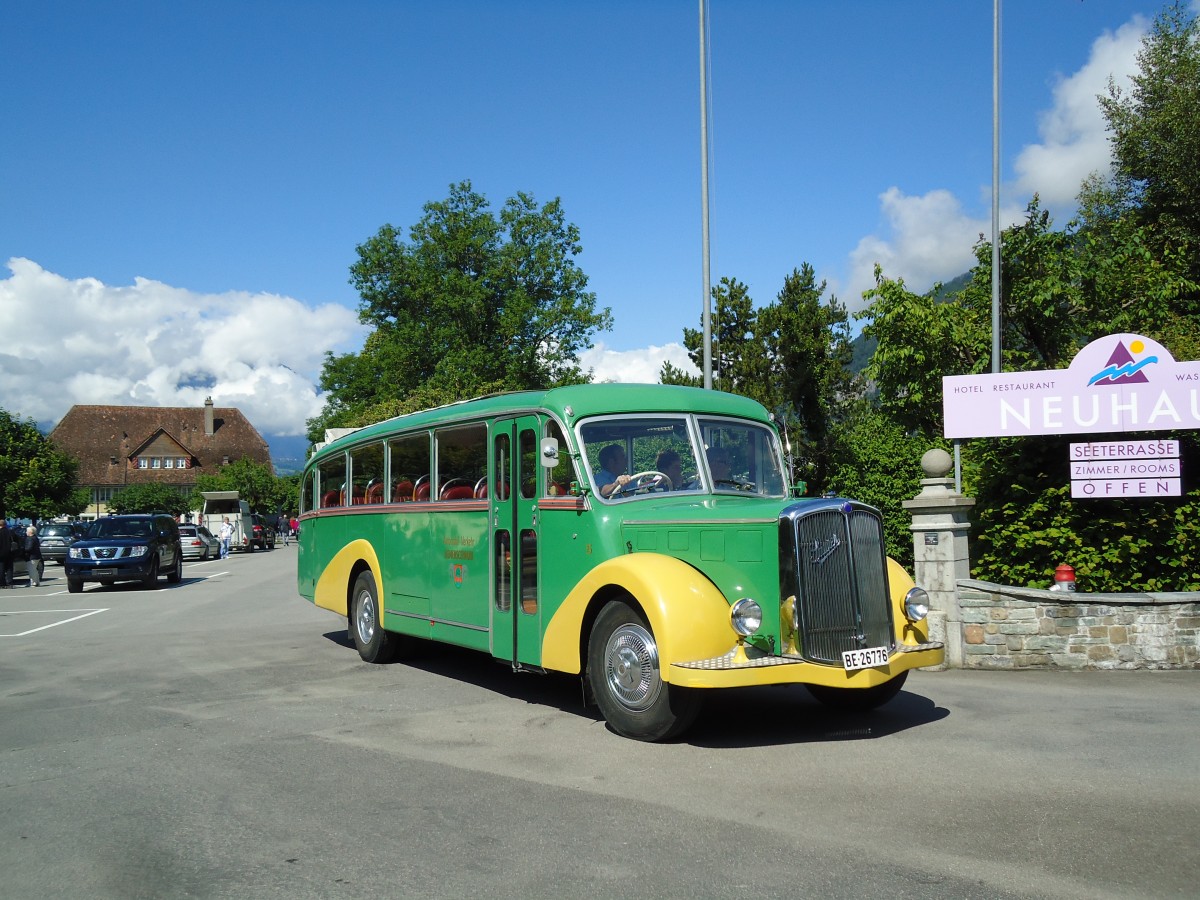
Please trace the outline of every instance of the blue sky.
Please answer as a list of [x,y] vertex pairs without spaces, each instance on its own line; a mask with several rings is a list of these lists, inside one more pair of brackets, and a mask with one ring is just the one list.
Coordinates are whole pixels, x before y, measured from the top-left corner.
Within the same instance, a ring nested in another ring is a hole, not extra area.
[[[348,276],[357,245],[388,222],[406,228],[454,182],[468,179],[497,206],[520,190],[544,202],[557,196],[582,235],[581,267],[616,323],[584,360],[602,378],[652,381],[663,358],[682,363],[681,328],[699,323],[701,298],[698,6],[695,0],[472,2],[75,2],[0,0],[0,92],[5,124],[0,155],[0,390],[0,407],[51,425],[74,403],[201,404],[204,397],[244,409],[265,435],[297,434],[322,402],[315,385],[324,351],[357,350],[363,337]],[[772,300],[790,270],[810,262],[843,303],[858,309],[875,261],[919,291],[969,268],[973,242],[991,221],[992,3],[951,0],[836,2],[832,0],[711,0],[712,277],[736,276],[760,304]],[[1010,221],[1037,190],[1063,223],[1081,178],[1108,158],[1094,95],[1131,69],[1138,38],[1162,6],[1133,0],[1005,0],[1003,7],[1003,206]]]

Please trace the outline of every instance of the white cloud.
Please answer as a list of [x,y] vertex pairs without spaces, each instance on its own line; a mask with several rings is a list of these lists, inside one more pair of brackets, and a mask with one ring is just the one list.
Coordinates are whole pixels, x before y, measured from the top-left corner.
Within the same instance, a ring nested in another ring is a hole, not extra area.
[[[872,235],[862,238],[850,256],[850,273],[845,301],[851,311],[863,308],[862,292],[874,286],[874,265],[880,264],[886,277],[903,279],[911,290],[926,291],[937,281],[952,278],[970,269],[976,262],[973,249],[981,234],[991,235],[990,219],[973,218],[965,213],[959,200],[947,190],[935,190],[921,196],[908,196],[895,186],[880,195],[881,211],[886,221],[888,238]],[[1001,210],[1001,227],[1019,221],[1022,209]]]
[[314,308],[290,297],[242,292],[201,294],[138,277],[132,286],[109,286],[94,278],[70,279],[51,273],[28,259],[14,258],[7,263],[13,276],[0,281],[0,390],[0,406],[10,413],[45,423],[58,421],[73,404],[200,406],[208,395],[217,405],[238,407],[263,435],[302,435],[305,420],[319,412],[324,402],[316,387],[324,351],[357,348],[364,333],[354,311],[332,303]]
[[1144,18],[1136,16],[1114,33],[1107,31],[1093,43],[1089,59],[1079,71],[1068,77],[1060,77],[1053,91],[1053,107],[1039,115],[1040,143],[1026,146],[1015,159],[1016,192],[1028,199],[1036,192],[1049,207],[1071,206],[1084,179],[1094,172],[1107,173],[1112,163],[1105,122],[1097,97],[1107,94],[1110,77],[1120,87],[1127,90],[1130,75],[1137,70],[1136,53],[1149,26]]
[[[1149,24],[1137,15],[1114,33],[1106,32],[1094,42],[1087,63],[1070,77],[1060,77],[1053,91],[1053,106],[1039,116],[1040,143],[1025,146],[1013,163],[1016,182],[1002,187],[1001,229],[1023,220],[1025,206],[1036,192],[1057,218],[1074,211],[1074,201],[1083,180],[1094,171],[1108,171],[1111,154],[1097,96],[1107,92],[1109,76],[1124,87],[1137,66],[1136,55]],[[894,185],[880,195],[880,209],[884,222],[883,233],[864,236],[849,256],[846,291],[838,295],[852,312],[864,307],[862,292],[874,286],[873,266],[880,263],[886,276],[903,279],[912,291],[926,291],[937,281],[950,279],[969,270],[975,263],[973,248],[980,235],[991,238],[990,200],[991,184],[980,187],[990,209],[983,219],[967,215],[960,200],[947,190],[934,190],[920,196],[910,196]]]
[[689,358],[687,350],[680,343],[669,343],[665,345],[625,351],[610,350],[603,342],[598,342],[579,356],[583,371],[592,370],[594,382],[648,383],[655,384],[659,382],[659,373],[664,362],[669,362],[688,373],[694,375],[700,374]]

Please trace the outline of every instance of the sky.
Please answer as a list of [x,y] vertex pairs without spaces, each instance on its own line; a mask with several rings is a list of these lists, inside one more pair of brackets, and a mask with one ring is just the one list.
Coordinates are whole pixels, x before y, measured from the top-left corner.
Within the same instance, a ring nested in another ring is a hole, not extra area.
[[[703,298],[701,188],[699,8],[697,0],[411,0],[213,0],[209,2],[0,0],[0,408],[50,429],[73,404],[237,406],[275,447],[298,437],[324,404],[318,385],[323,355],[359,351],[365,336],[348,273],[359,245],[388,223],[406,230],[455,183],[467,180],[497,209],[518,191],[561,204],[581,233],[580,269],[615,323],[580,360],[597,380],[656,381],[663,360],[691,369],[681,344],[683,327],[699,327]],[[737,278],[759,306],[772,302],[789,272],[808,262],[849,310],[860,310],[876,264],[917,292],[969,270],[978,236],[991,233],[993,4],[984,0],[708,0],[711,279]],[[1036,191],[1059,225],[1068,222],[1081,180],[1110,163],[1097,96],[1135,70],[1138,43],[1162,5],[1138,0],[1003,0],[1001,23],[1001,224],[1016,222]]]

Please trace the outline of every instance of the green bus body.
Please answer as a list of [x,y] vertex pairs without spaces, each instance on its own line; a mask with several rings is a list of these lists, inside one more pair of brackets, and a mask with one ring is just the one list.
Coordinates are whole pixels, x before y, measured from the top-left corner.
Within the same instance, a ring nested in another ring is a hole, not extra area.
[[[740,396],[671,385],[584,385],[482,398],[392,419],[353,432],[321,448],[306,465],[302,490],[297,588],[304,598],[345,617],[362,658],[381,663],[422,638],[484,651],[520,670],[580,673],[614,731],[652,741],[680,734],[695,716],[703,689],[800,682],[825,702],[869,708],[896,694],[909,669],[942,663],[942,647],[927,637],[921,591],[883,551],[877,511],[841,498],[793,498],[774,425],[763,406]],[[605,474],[604,456],[627,464],[628,472]]]

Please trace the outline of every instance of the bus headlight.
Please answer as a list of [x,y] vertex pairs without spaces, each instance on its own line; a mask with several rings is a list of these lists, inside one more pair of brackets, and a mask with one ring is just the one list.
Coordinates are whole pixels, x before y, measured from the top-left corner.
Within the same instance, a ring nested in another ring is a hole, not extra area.
[[915,623],[923,620],[927,617],[929,610],[929,597],[925,589],[915,585],[905,594],[904,607],[905,614],[909,621]]
[[730,612],[731,626],[740,637],[747,637],[758,631],[762,624],[762,610],[757,602],[749,598],[742,598],[734,603]]

